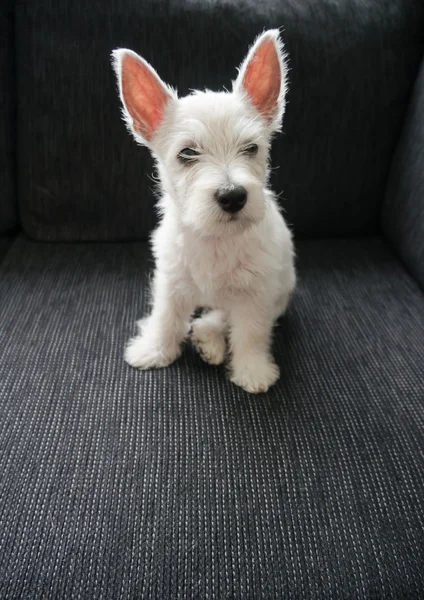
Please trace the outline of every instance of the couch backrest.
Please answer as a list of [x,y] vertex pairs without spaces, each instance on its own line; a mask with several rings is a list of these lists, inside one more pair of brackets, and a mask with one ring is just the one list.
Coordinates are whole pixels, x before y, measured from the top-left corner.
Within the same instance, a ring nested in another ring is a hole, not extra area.
[[155,222],[153,184],[148,176],[153,170],[148,151],[133,144],[120,119],[120,109],[109,59],[110,50],[121,45],[137,50],[157,68],[162,77],[184,94],[191,88],[227,88],[250,43],[264,28],[282,26],[291,66],[290,87],[284,133],[275,142],[273,154],[273,184],[285,208],[288,220],[299,235],[345,235],[372,232],[379,226],[379,213],[390,163],[424,46],[424,3],[420,0],[243,0],[169,0],[110,0],[101,3],[82,0],[36,0],[18,3],[17,21],[19,117],[19,190],[21,215],[25,231],[35,239],[88,240],[136,239],[145,237]]
[[14,188],[15,166],[15,103],[14,54],[13,49],[14,27],[13,4],[12,0],[3,0],[0,4],[0,235],[14,227],[17,222],[17,201]]
[[408,268],[424,289],[424,57],[419,74],[414,88],[399,142],[393,161],[387,188],[386,200],[383,211],[383,229],[399,253]]

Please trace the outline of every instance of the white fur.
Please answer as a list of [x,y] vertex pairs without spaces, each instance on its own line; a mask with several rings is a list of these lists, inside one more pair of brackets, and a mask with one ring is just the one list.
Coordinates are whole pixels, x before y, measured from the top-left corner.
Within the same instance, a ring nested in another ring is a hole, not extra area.
[[[275,321],[285,310],[295,285],[294,253],[291,234],[279,210],[273,193],[267,189],[269,149],[272,134],[279,129],[284,109],[286,85],[286,68],[277,31],[270,31],[259,37],[242,66],[231,93],[196,92],[179,100],[172,91],[161,122],[152,140],[140,140],[149,147],[157,162],[162,192],[159,204],[161,222],[151,239],[156,263],[152,293],[153,300],[151,313],[141,324],[139,334],[130,341],[125,352],[125,358],[130,365],[143,369],[167,366],[180,355],[182,342],[188,336],[191,316],[197,306],[213,309],[192,323],[192,342],[207,362],[218,364],[223,362],[228,347],[230,358],[230,378],[236,384],[251,393],[264,392],[278,380],[279,372],[270,351],[272,331]],[[282,72],[281,90],[272,120],[263,118],[250,102],[243,89],[242,78],[249,58],[266,36],[274,41]],[[246,205],[234,218],[220,209],[213,194],[227,184],[243,185],[249,194]],[[194,164],[182,165],[176,156],[184,147],[195,148],[201,153]],[[244,155],[241,150],[253,142],[260,148],[255,156]],[[121,58],[125,50],[115,52],[115,66],[119,82]],[[126,121],[131,127],[131,118],[121,91]]]

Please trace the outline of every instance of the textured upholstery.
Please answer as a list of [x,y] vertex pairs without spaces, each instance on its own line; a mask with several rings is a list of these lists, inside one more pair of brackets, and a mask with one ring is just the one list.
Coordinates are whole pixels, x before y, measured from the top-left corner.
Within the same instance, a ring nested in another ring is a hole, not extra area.
[[208,3],[203,0],[111,0],[91,3],[84,0],[34,0],[17,4],[17,20],[19,115],[20,206],[25,231],[34,238],[45,240],[108,240],[145,238],[154,220],[150,157],[145,149],[136,147],[120,120],[120,110],[109,58],[112,47],[128,46],[143,54],[158,69],[164,79],[186,93],[190,87],[227,88],[250,43],[264,27],[283,27],[291,65],[289,101],[283,135],[275,141],[273,182],[277,192],[282,194],[288,217],[297,234],[326,235],[375,231],[392,154],[398,138],[408,99],[424,47],[424,3],[420,0],[217,0]]
[[13,0],[3,0],[0,4],[0,234],[13,228],[17,222],[16,199],[14,191],[15,151],[15,88],[13,41]]
[[350,241],[310,241],[299,244],[300,285],[289,312],[276,332],[275,351],[282,370],[281,382],[263,397],[250,397],[225,380],[223,369],[205,366],[190,349],[169,369],[143,373],[131,369],[122,361],[122,348],[146,302],[148,254],[143,244],[57,245],[16,241],[0,269],[0,329],[2,344],[0,379],[0,598],[15,599],[220,599],[422,599],[424,586],[424,379],[424,295],[380,239]]
[[424,60],[412,95],[411,102],[393,163],[388,185],[387,196],[383,214],[383,224],[385,231],[410,270],[424,288],[424,117]]

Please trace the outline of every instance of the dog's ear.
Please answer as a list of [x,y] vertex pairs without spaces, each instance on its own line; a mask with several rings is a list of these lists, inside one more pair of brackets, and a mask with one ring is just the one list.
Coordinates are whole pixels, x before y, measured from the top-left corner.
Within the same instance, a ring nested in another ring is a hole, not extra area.
[[285,106],[285,99],[287,84],[287,72],[286,57],[283,49],[283,45],[278,30],[268,30],[258,37],[248,53],[239,70],[239,74],[233,85],[233,91],[247,95],[248,99],[262,116],[266,119],[271,129],[276,130],[280,129]]
[[117,49],[112,52],[112,62],[117,77],[120,97],[123,105],[123,112],[124,118],[130,130],[134,135],[137,141],[149,146],[164,116],[165,110],[169,103],[175,101],[177,97],[175,92],[162,81],[150,64],[134,52],[127,49]]

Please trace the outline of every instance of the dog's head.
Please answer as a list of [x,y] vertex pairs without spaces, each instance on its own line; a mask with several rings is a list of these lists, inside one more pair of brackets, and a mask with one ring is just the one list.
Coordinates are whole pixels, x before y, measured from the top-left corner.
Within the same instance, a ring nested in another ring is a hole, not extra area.
[[146,61],[130,50],[118,49],[113,52],[113,62],[117,77],[125,121],[137,141],[149,147],[157,161],[162,186],[176,204],[178,217],[183,224],[204,235],[224,235],[242,231],[263,218],[266,204],[265,189],[267,177],[267,165],[272,134],[280,129],[285,106],[286,78],[287,71],[278,30],[269,30],[257,39],[240,68],[232,92],[197,92],[179,99],[176,92],[166,85]]

